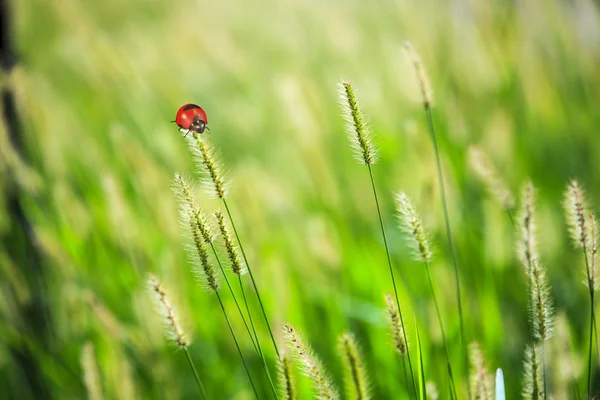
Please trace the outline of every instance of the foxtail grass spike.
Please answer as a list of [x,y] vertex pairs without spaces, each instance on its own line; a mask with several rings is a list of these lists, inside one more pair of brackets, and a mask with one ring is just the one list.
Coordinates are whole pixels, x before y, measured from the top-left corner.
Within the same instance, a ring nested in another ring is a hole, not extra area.
[[284,333],[288,346],[293,352],[296,358],[301,365],[304,374],[312,381],[314,392],[314,397],[320,400],[331,400],[338,399],[339,396],[330,379],[326,373],[319,358],[314,353],[312,349],[296,331],[290,324],[284,324]]
[[482,149],[472,145],[469,149],[469,163],[471,168],[487,188],[491,195],[493,195],[505,210],[510,213],[515,207],[515,201],[512,193],[500,176],[492,162]]
[[195,199],[193,192],[192,186],[186,178],[179,174],[175,174],[174,183],[174,191],[179,202],[180,218],[185,227],[188,227],[190,220],[197,225],[202,238],[206,244],[212,243],[214,236],[206,219]]
[[534,188],[531,182],[527,182],[523,191],[521,203],[521,210],[518,219],[518,233],[517,254],[519,259],[523,264],[528,275],[530,274],[532,267],[539,258],[537,251],[536,228],[534,214],[535,198]]
[[244,270],[237,251],[234,244],[229,231],[225,223],[223,214],[219,211],[215,211],[214,214],[218,224],[219,230],[220,231],[231,266],[233,273],[239,276],[243,274]]
[[216,198],[225,199],[227,192],[227,187],[221,167],[213,151],[209,146],[206,140],[200,137],[200,135],[194,134],[188,139],[189,146],[200,171],[201,171],[202,180],[209,193]]
[[539,349],[537,346],[528,346],[525,352],[524,374],[523,397],[526,400],[540,400],[544,398],[544,393],[543,382],[541,378],[541,372],[542,368]]
[[403,358],[407,352],[408,344],[406,338],[404,327],[400,319],[399,314],[396,303],[392,294],[388,294],[385,296],[385,300],[389,323],[391,335],[395,349]]
[[551,337],[553,328],[553,309],[549,286],[548,287],[545,271],[540,265],[538,261],[535,261],[529,274],[530,284],[529,282],[531,299],[530,304],[530,311],[533,329],[533,335],[536,340],[545,341]]
[[83,373],[83,378],[88,397],[89,400],[102,400],[103,398],[100,377],[93,344],[89,341],[84,344],[81,355],[81,365]]
[[296,384],[294,374],[292,361],[290,357],[284,354],[279,358],[278,363],[278,373],[279,389],[280,393],[279,397],[283,400],[295,400],[297,396],[296,388]]
[[363,400],[370,399],[368,377],[365,369],[357,342],[353,335],[349,333],[344,333],[339,337],[338,344],[340,353],[345,370],[345,377],[344,381],[346,393],[346,398],[352,399]]
[[189,346],[190,342],[181,326],[173,306],[169,300],[168,295],[166,291],[158,279],[151,275],[148,281],[150,289],[156,300],[157,309],[161,315],[165,318],[165,322],[167,337],[181,348]]
[[420,218],[413,206],[410,198],[405,193],[401,193],[396,196],[397,208],[401,230],[406,234],[410,247],[415,257],[421,261],[427,263],[431,261],[432,253],[427,236],[425,232]]
[[343,116],[346,121],[346,128],[349,139],[357,160],[367,165],[371,165],[375,163],[377,159],[377,152],[373,144],[370,132],[364,116],[358,105],[352,86],[349,82],[343,81],[339,84],[340,103]]
[[471,365],[471,379],[470,377],[471,392],[474,400],[492,400],[492,394],[491,389],[490,376],[486,367],[481,349],[478,343],[474,342],[470,346],[469,352]]
[[595,292],[598,288],[597,268],[598,248],[598,236],[599,232],[595,213],[591,213],[588,221],[590,243],[588,251],[589,252],[588,261],[590,266],[589,271],[590,269],[589,279],[586,283],[588,287],[592,289]]

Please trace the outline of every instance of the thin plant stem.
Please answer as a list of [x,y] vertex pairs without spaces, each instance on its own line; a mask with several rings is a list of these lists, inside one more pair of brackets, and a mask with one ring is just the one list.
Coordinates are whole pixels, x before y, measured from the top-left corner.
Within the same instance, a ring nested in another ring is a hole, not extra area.
[[542,342],[542,366],[544,394],[544,400],[548,399],[547,398],[547,381],[546,360],[546,344],[545,340],[543,341]]
[[440,311],[432,280],[428,261],[423,264],[425,264],[427,274],[432,297],[434,304],[441,332],[443,343],[447,361],[448,372],[450,380],[452,398],[458,398],[450,361],[450,357],[447,342]]
[[[455,279],[456,292],[459,314],[460,329],[466,369],[466,376],[469,376],[469,368],[468,355],[464,327],[464,322],[460,286],[457,261],[453,241],[446,198],[444,181],[436,133],[431,108],[428,103],[424,106],[426,114],[429,128],[436,158],[437,171],[440,188],[443,207],[448,245],[453,264]],[[469,400],[471,397],[469,385],[467,385]]]
[[215,247],[211,241],[210,246],[220,269],[225,280],[227,286],[233,298],[236,305],[238,311],[254,347],[258,354],[260,353],[254,338],[247,323],[241,308],[232,288],[229,281],[221,262]]
[[589,340],[588,363],[588,368],[587,391],[588,397],[592,396],[591,395],[591,384],[592,362],[593,335],[595,323],[595,311],[594,288],[593,283],[591,278],[591,274],[587,252],[587,247],[584,242],[583,249],[584,257],[588,279],[588,284],[590,296],[590,321]]
[[189,351],[187,347],[183,347],[185,353],[189,364],[191,369],[192,370],[197,384],[201,393],[201,398],[206,399],[208,399],[205,389],[200,379],[198,374],[194,363],[189,353]]
[[[367,163],[372,188],[377,210],[379,221],[388,263],[390,274],[395,296],[396,303],[398,308],[399,315],[402,326],[405,327],[403,319],[403,315],[400,304],[392,263],[386,236],[382,217],[373,175],[371,165]],[[408,343],[406,335],[406,329],[403,329],[404,342],[407,343],[406,350],[412,382],[415,393],[417,392],[412,365]]]
[[281,357],[272,331],[264,306],[255,280],[243,246],[226,200],[224,197],[222,200],[235,235],[247,268],[249,274],[252,282],[253,287],[257,296],[262,313],[264,319],[267,326],[274,349],[278,358]]
[[252,329],[257,346],[257,351],[260,358],[262,362],[271,386],[273,393],[278,400],[279,398],[277,391],[273,382],[269,371],[266,362],[258,337],[250,310],[242,280],[240,275],[238,275],[238,279],[243,299]]
[[411,393],[410,392],[410,387],[409,382],[406,365],[406,360],[403,356],[402,359],[402,366],[405,383],[406,389],[407,387],[407,392]]
[[247,323],[243,313],[235,295],[223,267],[217,252],[213,243],[211,241],[210,245],[217,262],[226,282],[226,284],[233,298],[241,318],[257,354],[261,360],[264,369],[270,383],[273,393],[277,399],[279,398],[274,384],[272,379],[258,340],[252,319],[248,307],[245,295],[242,288],[243,297],[250,319],[250,323],[254,332],[254,338]]
[[214,291],[217,297],[224,316],[229,328],[231,334],[234,340],[237,349],[248,377],[254,393],[256,398],[259,399],[259,396],[253,381],[249,370],[238,342],[234,331],[225,309],[221,298],[218,291]]

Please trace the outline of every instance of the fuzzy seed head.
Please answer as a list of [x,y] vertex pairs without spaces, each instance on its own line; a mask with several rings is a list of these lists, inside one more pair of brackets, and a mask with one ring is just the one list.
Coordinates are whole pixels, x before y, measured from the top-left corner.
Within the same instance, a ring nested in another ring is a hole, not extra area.
[[432,253],[430,247],[428,238],[423,228],[423,225],[419,216],[413,206],[410,198],[405,193],[401,193],[396,196],[396,200],[399,223],[402,230],[406,235],[410,246],[416,258],[426,263],[431,262]]
[[84,384],[86,388],[89,400],[100,400],[103,398],[100,380],[100,376],[97,363],[93,344],[89,341],[84,344],[81,355],[81,365],[84,376]]
[[526,400],[540,400],[544,398],[544,389],[542,377],[542,368],[539,348],[536,346],[528,346],[525,352],[523,388],[523,398]]
[[175,174],[173,189],[177,198],[179,203],[180,217],[181,222],[185,229],[187,230],[191,224],[196,224],[198,229],[200,232],[202,240],[208,244],[212,242],[213,238],[213,234],[209,226],[206,221],[204,214],[198,205],[193,194],[192,187],[186,178],[179,174]]
[[230,261],[232,270],[236,275],[240,276],[245,272],[241,262],[236,248],[234,244],[230,233],[225,223],[223,214],[219,211],[215,211],[214,215],[217,221],[222,238],[224,242],[228,257]]
[[148,281],[150,291],[155,299],[157,308],[160,314],[164,317],[167,336],[170,340],[172,340],[181,348],[187,347],[190,343],[186,335],[182,329],[174,309],[170,302],[166,291],[158,279],[151,275]]
[[427,74],[423,65],[420,57],[410,42],[406,41],[404,44],[404,49],[406,56],[413,66],[418,80],[423,100],[424,107],[427,109],[433,107],[433,94],[429,80]]
[[295,376],[294,377],[293,364],[292,359],[286,355],[282,355],[278,362],[278,377],[279,393],[279,397],[284,400],[295,400],[297,396]]
[[217,161],[214,153],[205,140],[204,140],[198,135],[192,135],[188,140],[189,146],[202,177],[203,184],[211,195],[217,198],[224,199],[227,192],[227,188],[224,179],[222,169]]
[[492,391],[491,376],[487,370],[479,344],[475,342],[470,345],[469,352],[469,357],[471,365],[471,377],[470,381],[472,394],[474,400],[492,400]]
[[499,175],[493,164],[486,154],[478,147],[473,146],[469,148],[469,162],[472,169],[487,188],[490,193],[497,199],[505,210],[510,211],[514,209],[515,205],[515,201],[513,195]]
[[343,80],[339,85],[340,102],[343,116],[346,122],[346,128],[349,139],[357,160],[367,165],[371,165],[375,163],[377,159],[377,152],[372,143],[372,138],[364,116],[358,105],[354,92],[350,83]]
[[345,369],[345,377],[344,381],[347,395],[346,398],[351,398],[359,400],[365,400],[370,398],[369,391],[369,383],[357,342],[353,335],[349,333],[343,333],[338,340],[340,353]]
[[286,340],[289,347],[293,352],[296,358],[301,365],[304,373],[312,382],[314,391],[314,397],[320,400],[332,400],[340,398],[332,383],[326,373],[319,358],[315,355],[313,350],[296,331],[290,324],[285,324],[283,329]]
[[407,344],[405,338],[404,328],[401,321],[398,308],[394,298],[391,294],[386,294],[385,299],[388,316],[391,334],[395,348],[401,356],[405,356],[407,352]]
[[565,196],[565,209],[567,218],[567,222],[569,226],[569,232],[576,248],[586,248],[588,241],[588,229],[586,226],[586,216],[587,214],[585,196],[583,190],[577,181],[573,180],[568,186]]
[[547,340],[552,336],[553,328],[553,320],[554,314],[552,298],[550,294],[550,288],[548,284],[545,271],[538,261],[534,261],[529,276],[530,308],[530,318],[532,323],[533,335],[536,340]]
[[518,257],[524,266],[527,273],[529,274],[532,265],[537,261],[539,257],[537,253],[537,245],[535,232],[536,228],[534,214],[535,194],[533,184],[529,181],[523,190],[521,204],[521,210],[519,214],[518,227],[519,232],[518,233],[519,240],[517,244],[517,249]]

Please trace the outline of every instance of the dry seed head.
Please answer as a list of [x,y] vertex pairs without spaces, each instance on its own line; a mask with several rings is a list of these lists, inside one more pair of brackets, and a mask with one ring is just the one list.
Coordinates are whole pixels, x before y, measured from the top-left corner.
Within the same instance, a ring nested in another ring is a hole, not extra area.
[[357,160],[367,165],[371,165],[375,163],[377,159],[377,152],[372,143],[371,135],[363,114],[358,105],[354,92],[350,83],[343,80],[339,85],[340,103],[342,110],[342,114],[346,122],[346,128],[349,139]]
[[500,177],[491,161],[487,156],[480,148],[473,146],[469,147],[469,163],[472,169],[486,186],[488,190],[500,203],[505,210],[509,211],[514,209],[515,205],[515,201],[513,195]]
[[400,193],[396,197],[397,208],[399,219],[401,229],[408,237],[410,247],[416,257],[426,263],[428,263],[431,259],[432,254],[428,239],[419,216],[413,207],[411,199],[404,193]]
[[103,398],[98,367],[93,344],[89,341],[84,344],[81,355],[81,365],[84,376],[84,382],[87,392],[89,400],[100,400]]
[[518,227],[519,230],[517,248],[518,257],[523,264],[527,273],[529,274],[531,267],[538,259],[536,237],[535,232],[536,228],[534,214],[535,195],[533,186],[531,182],[528,182],[523,190],[521,202],[521,210],[519,214]]
[[181,326],[174,309],[169,300],[167,293],[162,285],[156,277],[150,276],[148,282],[151,292],[155,298],[158,311],[165,319],[166,330],[168,338],[174,341],[180,348],[184,348],[189,345],[189,341]]
[[569,232],[576,248],[581,247],[586,248],[588,240],[588,230],[586,227],[586,217],[587,212],[585,202],[585,196],[583,190],[577,181],[573,180],[568,186],[565,196],[565,209],[567,218],[567,222],[569,226]]
[[200,232],[202,240],[208,244],[212,242],[213,238],[213,234],[209,226],[206,221],[204,214],[198,205],[193,194],[192,186],[191,186],[186,178],[179,174],[175,174],[173,189],[179,202],[180,214],[180,219],[184,228],[188,229],[191,224],[196,224]]
[[281,399],[286,400],[293,400],[297,397],[296,384],[294,375],[292,359],[288,356],[284,354],[282,354],[278,361],[278,373],[279,395]]
[[312,349],[296,331],[290,324],[285,324],[283,329],[286,340],[289,347],[294,353],[298,361],[302,365],[303,373],[313,382],[314,394],[315,398],[322,400],[332,400],[340,398],[338,394],[326,373],[319,358],[314,353]]
[[225,223],[223,214],[219,211],[215,211],[214,215],[218,223],[219,229],[221,233],[231,265],[232,270],[236,275],[240,276],[245,272],[242,266],[238,253],[234,244],[230,233]]
[[421,92],[423,100],[424,107],[427,109],[433,107],[433,94],[429,80],[426,72],[423,65],[420,57],[410,42],[406,41],[404,44],[404,50],[407,57],[413,66],[418,79]]
[[484,359],[479,344],[475,342],[469,346],[469,357],[471,365],[471,377],[470,382],[472,395],[474,400],[492,400],[492,390],[491,377],[485,366]]
[[407,344],[405,340],[404,328],[401,322],[397,305],[394,298],[391,294],[387,294],[385,298],[391,333],[394,345],[399,354],[402,356],[406,355],[407,351]]
[[347,395],[346,397],[361,400],[365,400],[370,398],[369,389],[369,383],[360,352],[359,347],[354,336],[350,333],[343,333],[338,340],[340,353],[346,372],[344,381]]
[[210,194],[218,198],[224,199],[226,195],[227,189],[224,179],[222,169],[217,161],[214,153],[205,140],[204,140],[198,135],[192,135],[188,140],[189,145],[194,158],[203,178],[203,183],[209,190]]
[[526,400],[540,400],[544,398],[544,390],[542,376],[541,372],[542,368],[540,357],[540,352],[538,346],[528,346],[525,351],[523,390],[522,396]]

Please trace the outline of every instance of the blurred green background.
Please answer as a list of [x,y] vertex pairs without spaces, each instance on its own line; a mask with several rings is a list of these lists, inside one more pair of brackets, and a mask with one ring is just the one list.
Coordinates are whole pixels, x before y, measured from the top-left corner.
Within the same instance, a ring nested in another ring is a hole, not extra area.
[[[452,270],[449,262],[433,154],[413,72],[400,51],[403,40],[412,40],[430,74],[462,287],[468,340],[481,342],[489,369],[504,368],[509,399],[520,394],[523,351],[530,340],[525,277],[514,253],[514,230],[506,214],[475,177],[466,160],[470,144],[487,151],[515,194],[529,177],[537,187],[540,249],[560,317],[552,347],[555,362],[570,371],[552,370],[556,392],[562,375],[574,374],[583,389],[588,305],[581,258],[568,241],[562,209],[562,194],[569,179],[578,178],[588,190],[591,206],[596,209],[600,198],[600,102],[600,12],[592,0],[454,1],[218,1],[23,0],[13,2],[19,66],[1,81],[16,94],[23,145],[16,149],[1,128],[0,301],[0,392],[13,399],[73,399],[86,397],[80,361],[83,344],[94,343],[106,399],[192,399],[198,394],[183,353],[167,342],[144,285],[149,272],[162,278],[193,338],[191,353],[212,398],[250,399],[253,395],[215,298],[195,283],[186,258],[171,181],[175,172],[196,176],[186,144],[171,122],[182,103],[199,103],[208,113],[211,143],[218,148],[230,182],[229,201],[278,340],[282,342],[281,325],[288,321],[304,333],[340,387],[342,372],[335,340],[346,329],[355,333],[362,347],[375,398],[405,398],[401,365],[390,344],[382,298],[391,287],[367,170],[352,158],[338,104],[337,84],[341,78],[351,81],[372,128],[381,156],[374,170],[410,336],[415,345],[412,315],[416,316],[424,342],[426,374],[444,396],[447,384],[443,349],[423,267],[410,256],[395,219],[393,194],[401,190],[411,195],[434,239],[436,254],[432,269],[450,342],[453,366],[467,394]],[[223,295],[257,381],[261,375],[259,359],[255,356],[228,294]],[[258,324],[271,366],[275,361],[264,324]],[[199,191],[198,196],[207,212],[222,205]],[[301,379],[302,397],[310,398],[307,382]],[[264,378],[259,385],[266,399],[269,389]],[[14,215],[15,201],[24,213]]]

